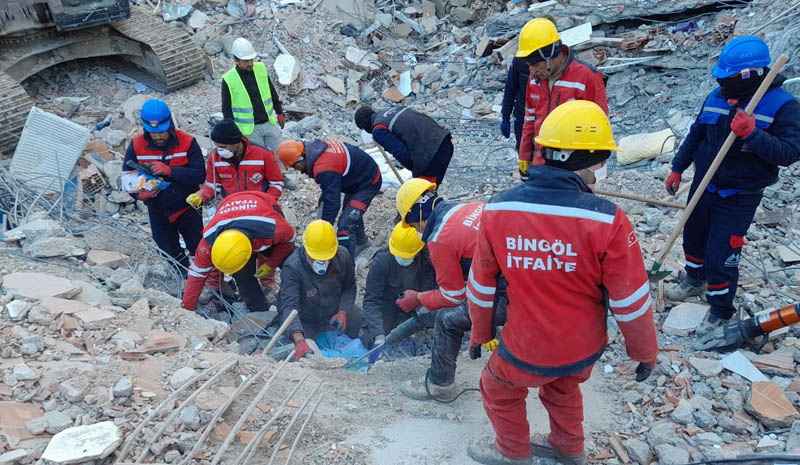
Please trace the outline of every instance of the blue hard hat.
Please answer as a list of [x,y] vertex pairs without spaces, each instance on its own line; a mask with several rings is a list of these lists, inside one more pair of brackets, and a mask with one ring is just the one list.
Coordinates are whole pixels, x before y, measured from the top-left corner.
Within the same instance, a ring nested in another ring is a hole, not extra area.
[[769,65],[770,61],[770,55],[768,46],[762,39],[754,36],[744,36],[733,39],[723,49],[720,55],[718,62],[712,70],[712,75],[716,78],[720,79],[729,77],[745,69],[765,67]]
[[171,123],[171,112],[167,104],[162,100],[153,98],[144,103],[141,110],[141,116],[143,127],[146,132],[156,133],[168,131]]

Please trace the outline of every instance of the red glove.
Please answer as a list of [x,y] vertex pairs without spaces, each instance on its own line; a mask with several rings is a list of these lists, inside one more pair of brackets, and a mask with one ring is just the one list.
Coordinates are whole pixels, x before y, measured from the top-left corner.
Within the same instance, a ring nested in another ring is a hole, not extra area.
[[344,311],[340,311],[331,318],[329,324],[339,333],[343,333],[346,331],[347,323],[347,316]]
[[315,352],[311,349],[305,341],[305,339],[300,339],[295,342],[295,361],[298,361],[306,356],[309,356]]
[[407,290],[402,293],[400,298],[397,299],[395,303],[405,312],[411,312],[417,309],[421,304],[419,297],[419,292],[412,290]]
[[740,109],[734,117],[731,123],[731,129],[739,138],[746,138],[752,134],[755,129],[755,120],[754,116],[748,116],[745,112]]
[[155,197],[160,192],[156,190],[149,191],[151,190],[143,190],[138,192],[137,196],[138,200],[142,201]]
[[668,177],[666,181],[665,188],[670,195],[675,195],[680,186],[681,180],[681,174],[676,172],[672,171]]
[[282,114],[278,114],[277,117],[280,126],[282,129],[285,125],[285,116]]
[[171,172],[170,166],[162,162],[157,162],[149,164],[154,174],[161,176],[170,176]]

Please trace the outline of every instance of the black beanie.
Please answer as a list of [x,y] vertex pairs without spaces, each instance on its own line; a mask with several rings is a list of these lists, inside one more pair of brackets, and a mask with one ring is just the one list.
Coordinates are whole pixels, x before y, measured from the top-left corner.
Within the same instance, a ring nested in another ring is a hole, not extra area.
[[211,133],[211,141],[222,144],[235,144],[241,142],[242,138],[242,134],[233,119],[227,118],[221,121],[214,126]]
[[[564,169],[571,171],[578,171],[582,169],[590,167],[607,160],[611,156],[611,151],[605,150],[596,150],[592,153],[587,150],[574,150],[567,161],[561,161],[549,159],[545,156],[545,165],[548,166]],[[554,150],[543,146],[542,151]]]
[[367,106],[362,106],[355,112],[354,119],[357,127],[370,133],[371,133],[372,129],[372,122],[374,111],[371,107]]

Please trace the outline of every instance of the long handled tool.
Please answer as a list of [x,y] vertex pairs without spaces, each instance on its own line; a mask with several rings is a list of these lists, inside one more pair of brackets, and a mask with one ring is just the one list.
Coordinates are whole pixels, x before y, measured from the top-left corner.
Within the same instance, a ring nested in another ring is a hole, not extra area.
[[598,189],[594,191],[594,193],[600,195],[622,198],[641,202],[651,204],[665,206],[678,209],[685,209],[684,205],[677,203],[660,200],[637,195],[618,192],[608,191]]
[[[736,320],[723,327],[717,328],[709,335],[700,341],[696,349],[708,351],[712,350],[722,352],[733,350],[746,345],[754,352],[758,353],[768,341],[769,333],[781,328],[797,324],[800,320],[800,302],[770,312],[757,315],[746,320]],[[759,342],[754,339],[763,336]]]
[[412,318],[408,319],[393,329],[386,337],[384,343],[378,344],[363,355],[349,363],[346,368],[356,365],[360,362],[387,345],[396,343],[414,334],[425,327],[419,312],[425,313],[429,312],[423,307],[419,310],[412,312]]
[[390,158],[381,145],[376,143],[377,147],[383,156],[386,162],[389,166],[400,183],[401,185],[405,182],[400,175],[400,174],[393,164]]
[[[669,272],[659,271],[678,236],[682,231],[684,226],[720,165],[724,159],[737,137],[735,133],[731,131],[718,152],[708,170],[700,182],[672,233],[666,242],[660,254],[652,266],[648,274],[650,282],[657,282],[668,276]],[[744,110],[750,116],[775,78],[789,58],[786,54],[782,54],[778,58]]]

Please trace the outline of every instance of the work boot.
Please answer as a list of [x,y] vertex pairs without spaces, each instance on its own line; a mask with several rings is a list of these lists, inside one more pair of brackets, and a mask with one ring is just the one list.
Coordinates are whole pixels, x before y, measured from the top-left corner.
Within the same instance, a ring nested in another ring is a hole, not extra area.
[[699,338],[703,338],[713,333],[716,329],[724,326],[728,323],[728,319],[721,318],[714,315],[709,312],[700,324],[695,330],[695,336]]
[[480,440],[471,442],[468,446],[467,451],[468,455],[474,460],[480,463],[488,465],[527,465],[532,464],[531,458],[519,459],[513,459],[502,454],[496,447],[493,440],[486,438]]
[[542,434],[534,434],[531,438],[531,454],[538,457],[547,457],[554,458],[561,462],[564,465],[587,465],[587,458],[585,450],[576,455],[568,455],[554,448],[549,442],[546,435]]
[[694,286],[685,280],[680,283],[673,285],[665,291],[665,296],[668,300],[678,302],[684,301],[690,297],[703,295],[706,291],[705,283],[698,286]]
[[433,398],[442,399],[447,399],[451,398],[455,387],[454,383],[444,386],[438,385],[427,379],[427,374],[418,379],[407,380],[403,383],[400,388],[401,393],[412,399],[419,400],[432,400]]

